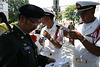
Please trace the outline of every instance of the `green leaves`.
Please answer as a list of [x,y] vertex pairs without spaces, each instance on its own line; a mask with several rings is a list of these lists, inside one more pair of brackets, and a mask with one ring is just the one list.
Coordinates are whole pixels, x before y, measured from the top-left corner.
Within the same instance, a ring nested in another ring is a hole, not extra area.
[[25,4],[28,4],[30,2],[27,0],[7,0],[8,5],[9,17],[9,22],[19,21],[18,20],[18,16],[19,10],[18,12],[19,7],[20,7]]
[[62,20],[62,16],[61,12],[58,12],[58,15],[57,20]]
[[76,6],[74,5],[70,5],[72,6],[66,7],[64,14],[64,17],[68,20],[72,20],[74,23],[74,21],[77,17],[77,20],[79,20],[79,16],[76,16],[75,14],[76,10]]

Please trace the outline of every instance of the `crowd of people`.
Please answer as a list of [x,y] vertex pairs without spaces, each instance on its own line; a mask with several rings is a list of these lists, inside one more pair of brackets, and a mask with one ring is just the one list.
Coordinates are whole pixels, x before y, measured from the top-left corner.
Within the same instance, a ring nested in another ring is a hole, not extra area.
[[[68,27],[64,23],[64,27],[62,27],[54,20],[55,14],[51,11],[45,8],[41,8],[37,6],[30,4],[26,4],[20,7],[19,10],[19,17],[18,24],[15,24],[12,29],[7,21],[5,14],[2,12],[0,12],[0,67],[44,67],[47,65],[51,64],[51,65],[47,67],[64,67],[65,64],[67,64],[67,61],[62,61],[64,62],[59,61],[58,63],[59,58],[61,61],[62,59],[65,60],[67,59],[67,55],[63,56],[66,58],[63,58],[62,48],[63,48],[64,41],[64,37],[69,38],[70,43],[74,46],[74,53],[72,65],[71,67],[99,67],[99,61],[100,52],[99,54],[100,48],[100,20],[97,19],[94,15],[96,7],[96,5],[99,5],[100,3],[91,1],[78,1],[77,0],[76,5],[77,10],[76,15],[79,15],[82,20],[82,24],[80,24],[75,30],[75,26],[74,26],[71,21]],[[42,30],[39,30],[40,37],[39,40],[35,39],[38,38],[34,35],[30,35],[29,33],[36,29],[40,29]],[[41,47],[42,45],[41,51],[38,50],[37,44],[34,43],[37,41],[40,43]],[[41,25],[41,23],[44,25],[41,29],[38,25]],[[66,28],[68,30],[65,30],[65,26]],[[38,26],[38,28],[36,27]]]

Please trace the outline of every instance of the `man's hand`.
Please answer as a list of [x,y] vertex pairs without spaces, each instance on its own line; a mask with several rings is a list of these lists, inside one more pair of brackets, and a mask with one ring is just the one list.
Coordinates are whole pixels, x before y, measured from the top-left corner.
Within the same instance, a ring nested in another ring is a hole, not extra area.
[[69,32],[69,38],[73,39],[77,39],[82,40],[84,38],[82,34],[75,30],[73,30]]
[[43,36],[47,38],[48,39],[50,39],[51,38],[50,33],[48,33],[45,29],[43,32]]
[[48,61],[48,63],[51,63],[57,61],[55,59],[51,58],[49,58]]
[[63,30],[64,37],[65,35],[68,39],[69,37],[69,32],[68,32],[65,30]]
[[40,37],[39,42],[42,47],[44,42],[43,40],[42,42],[42,37]]

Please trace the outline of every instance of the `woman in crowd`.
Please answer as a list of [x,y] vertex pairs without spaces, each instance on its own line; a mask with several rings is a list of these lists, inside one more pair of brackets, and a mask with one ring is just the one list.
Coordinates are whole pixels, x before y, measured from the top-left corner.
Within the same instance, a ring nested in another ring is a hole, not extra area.
[[6,16],[3,12],[0,12],[0,35],[4,32],[12,28],[11,27],[9,24],[8,24]]

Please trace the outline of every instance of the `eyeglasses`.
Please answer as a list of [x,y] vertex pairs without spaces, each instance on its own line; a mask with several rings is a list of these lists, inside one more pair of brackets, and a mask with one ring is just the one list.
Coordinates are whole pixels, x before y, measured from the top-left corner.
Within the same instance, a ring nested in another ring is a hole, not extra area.
[[35,24],[33,25],[38,25],[40,22],[40,20],[36,20],[36,18],[34,21],[29,18],[26,19],[28,19],[33,23]]

